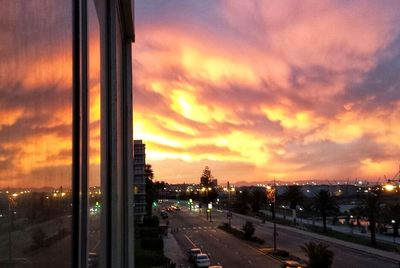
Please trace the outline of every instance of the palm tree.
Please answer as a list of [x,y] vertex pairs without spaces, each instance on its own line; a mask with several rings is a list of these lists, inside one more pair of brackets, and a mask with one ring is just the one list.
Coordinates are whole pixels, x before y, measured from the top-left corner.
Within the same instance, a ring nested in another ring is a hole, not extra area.
[[314,199],[314,203],[313,206],[315,211],[319,213],[320,213],[321,216],[323,221],[323,231],[327,233],[326,221],[327,215],[330,213],[339,211],[338,210],[338,206],[335,198],[330,195],[329,191],[325,190],[321,190],[315,195]]
[[363,214],[367,216],[368,218],[369,223],[369,227],[371,234],[371,244],[376,247],[376,224],[378,219],[381,215],[383,206],[383,204],[380,200],[380,196],[379,192],[377,193],[370,193],[366,195],[362,201],[362,202],[359,207]]
[[253,212],[256,213],[261,209],[261,206],[267,202],[266,197],[265,191],[259,188],[252,190],[250,197],[251,197],[251,204]]
[[317,244],[313,242],[308,242],[310,243],[306,243],[303,247],[302,245],[301,248],[306,254],[309,259],[307,263],[307,267],[310,268],[321,268],[319,267],[329,268],[332,266],[334,253],[330,250],[328,249],[328,245]]
[[296,209],[299,204],[303,203],[306,197],[305,196],[302,190],[302,187],[297,185],[292,185],[294,186],[287,186],[285,192],[280,196],[281,200],[289,204],[289,205],[292,210],[292,217],[294,222],[296,223]]
[[152,215],[152,208],[153,202],[155,202],[157,198],[156,195],[156,191],[155,186],[153,180],[154,176],[154,172],[151,165],[150,164],[146,164],[145,169],[145,174],[146,180],[145,184],[146,192],[146,209],[147,215]]
[[392,224],[393,228],[393,236],[396,236],[396,238],[399,234],[400,215],[400,204],[396,204],[394,205],[390,205],[386,207],[386,216],[388,221]]

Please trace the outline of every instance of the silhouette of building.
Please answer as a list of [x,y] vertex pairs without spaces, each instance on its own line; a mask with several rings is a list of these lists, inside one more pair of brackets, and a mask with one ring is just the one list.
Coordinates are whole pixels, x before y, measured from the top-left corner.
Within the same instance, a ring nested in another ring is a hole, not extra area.
[[136,221],[142,221],[143,217],[146,213],[146,193],[145,189],[146,185],[146,179],[145,168],[146,164],[145,153],[145,144],[140,140],[134,140],[134,176],[133,180],[134,190],[134,213]]

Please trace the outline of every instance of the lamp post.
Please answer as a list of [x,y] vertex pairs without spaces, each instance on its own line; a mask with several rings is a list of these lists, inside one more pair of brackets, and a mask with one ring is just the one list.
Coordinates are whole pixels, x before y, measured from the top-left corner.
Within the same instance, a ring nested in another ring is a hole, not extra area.
[[232,212],[231,211],[231,193],[230,184],[228,180],[227,184],[228,198],[228,211],[227,216],[229,224],[229,227],[231,227]]
[[[396,236],[394,232],[393,233],[393,243],[396,243]],[[396,221],[395,220],[391,220],[391,221],[393,228],[396,223]]]
[[272,217],[273,223],[273,236],[274,252],[278,251],[277,250],[277,243],[276,239],[277,235],[276,223],[275,210],[276,192],[276,184],[274,179],[274,185],[272,186],[267,186],[267,198],[268,200],[271,204]]
[[212,203],[211,202],[209,203],[208,204],[207,210],[209,214],[209,221],[212,222],[212,218],[211,214],[212,210]]

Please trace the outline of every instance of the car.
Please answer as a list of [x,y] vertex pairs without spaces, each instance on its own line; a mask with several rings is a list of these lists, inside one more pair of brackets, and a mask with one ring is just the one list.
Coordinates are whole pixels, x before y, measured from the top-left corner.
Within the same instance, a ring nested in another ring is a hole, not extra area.
[[189,260],[194,260],[197,255],[202,253],[200,249],[198,248],[193,248],[189,250],[188,251]]
[[167,212],[163,211],[159,214],[161,214],[162,219],[167,219],[169,216]]
[[298,262],[293,260],[287,260],[283,262],[282,267],[285,268],[303,268],[304,266]]
[[197,254],[194,260],[196,267],[209,267],[210,263],[210,259],[207,254],[201,253],[199,254]]
[[97,253],[93,252],[89,252],[91,253],[88,253],[88,267],[98,267],[99,261],[99,259]]

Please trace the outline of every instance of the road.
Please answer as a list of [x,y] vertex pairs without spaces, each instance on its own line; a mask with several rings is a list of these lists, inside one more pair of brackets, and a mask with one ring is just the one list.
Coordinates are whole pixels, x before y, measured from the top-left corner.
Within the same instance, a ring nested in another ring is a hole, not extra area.
[[[197,247],[210,256],[211,264],[219,264],[225,267],[280,267],[280,262],[268,256],[246,243],[218,229],[216,224],[208,222],[203,218],[194,213],[190,213],[186,210],[171,213],[169,221],[170,230],[180,230],[172,233],[183,251],[186,252],[188,249]],[[190,263],[185,263],[186,268]]]
[[[307,259],[300,247],[308,242],[313,241],[329,245],[330,250],[334,251],[334,260],[333,267],[362,267],[375,268],[373,267],[382,268],[382,267],[389,268],[393,267],[399,268],[399,263],[393,260],[382,257],[357,250],[338,244],[324,241],[296,232],[285,229],[278,228],[278,233],[277,244],[279,248],[289,251],[292,254],[306,260]],[[260,220],[256,219],[252,220],[256,229],[255,235],[261,238],[265,239],[267,246],[272,246],[273,237],[272,235],[273,225],[269,222],[262,224]],[[218,223],[227,222],[226,213],[221,211],[213,210],[213,219],[214,223]],[[235,214],[233,217],[232,222],[233,227],[240,228],[244,224],[246,219],[239,215]]]

